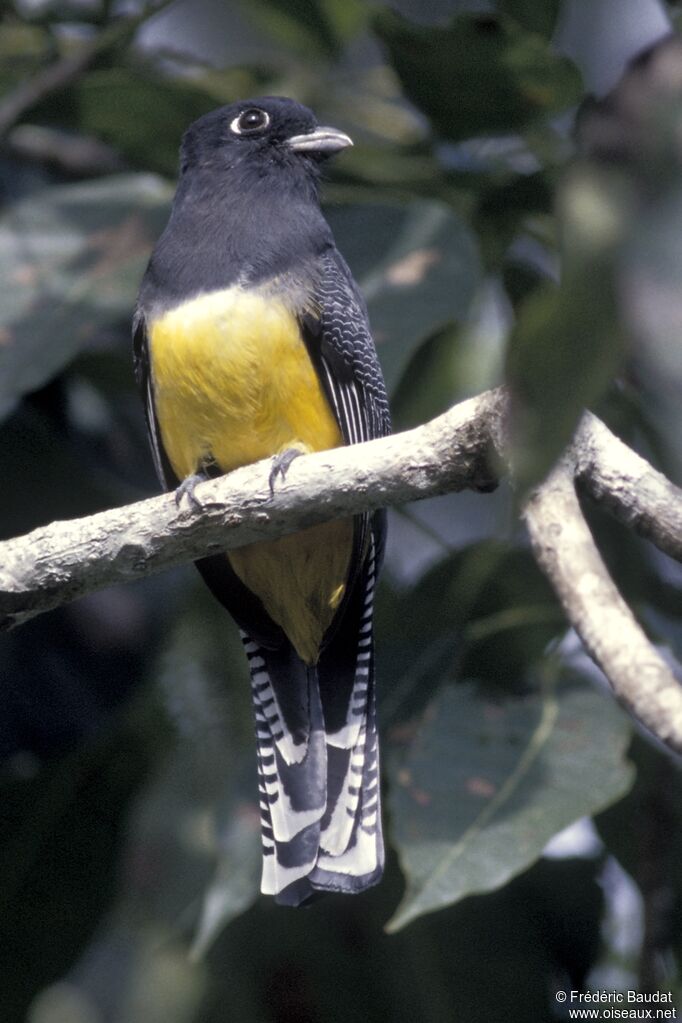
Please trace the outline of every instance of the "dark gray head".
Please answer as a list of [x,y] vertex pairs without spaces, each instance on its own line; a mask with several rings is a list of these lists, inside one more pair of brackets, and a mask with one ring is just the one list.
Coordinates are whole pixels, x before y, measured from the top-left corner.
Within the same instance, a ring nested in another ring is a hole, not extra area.
[[211,112],[190,125],[184,136],[181,151],[181,172],[171,218],[154,251],[142,291],[165,295],[169,300],[229,285],[233,280],[260,280],[307,263],[334,244],[331,233],[320,211],[317,194],[320,163],[352,143],[349,137],[336,129],[319,126],[311,109],[283,96],[242,100]]
[[306,174],[316,178],[320,162],[353,143],[348,136],[334,128],[320,126],[311,110],[287,97],[261,97],[239,101],[213,111],[194,122],[185,133],[181,150],[181,174],[208,167],[214,172],[237,168],[260,175],[269,169],[282,168],[297,176]]

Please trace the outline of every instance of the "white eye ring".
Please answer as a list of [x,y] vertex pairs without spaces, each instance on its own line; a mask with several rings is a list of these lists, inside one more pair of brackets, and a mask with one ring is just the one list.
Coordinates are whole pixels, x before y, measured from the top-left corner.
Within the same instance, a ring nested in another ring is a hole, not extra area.
[[[234,134],[243,135],[255,134],[267,128],[270,123],[270,117],[268,113],[262,109],[253,107],[254,108],[248,108],[242,111],[234,118],[230,124],[230,129]],[[251,127],[241,127],[240,122],[244,116],[253,113],[261,114],[263,118],[263,122]]]

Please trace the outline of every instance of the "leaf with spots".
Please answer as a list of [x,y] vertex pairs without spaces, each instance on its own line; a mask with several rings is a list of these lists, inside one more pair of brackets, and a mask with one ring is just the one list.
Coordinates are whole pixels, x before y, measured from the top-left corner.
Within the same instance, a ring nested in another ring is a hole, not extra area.
[[0,419],[9,413],[20,396],[42,386],[62,370],[82,348],[105,341],[110,333],[129,323],[139,281],[153,241],[163,226],[170,205],[170,188],[151,175],[123,175],[85,183],[48,188],[10,208],[0,222]]
[[393,838],[407,882],[406,894],[387,928],[393,932],[423,914],[452,904],[472,894],[495,890],[535,862],[551,837],[574,821],[609,806],[628,791],[633,781],[633,766],[624,758],[630,735],[629,723],[614,702],[574,678],[554,687],[549,685],[522,698],[486,700],[472,683],[444,688],[430,705],[404,759],[392,765],[390,798]]

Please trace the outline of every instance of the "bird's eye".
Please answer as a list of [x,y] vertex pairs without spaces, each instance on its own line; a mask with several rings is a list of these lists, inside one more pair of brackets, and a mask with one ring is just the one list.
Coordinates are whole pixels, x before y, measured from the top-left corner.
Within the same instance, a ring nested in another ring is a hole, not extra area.
[[266,111],[258,108],[248,108],[235,117],[230,124],[230,128],[233,133],[240,135],[254,134],[262,131],[270,124],[270,117]]

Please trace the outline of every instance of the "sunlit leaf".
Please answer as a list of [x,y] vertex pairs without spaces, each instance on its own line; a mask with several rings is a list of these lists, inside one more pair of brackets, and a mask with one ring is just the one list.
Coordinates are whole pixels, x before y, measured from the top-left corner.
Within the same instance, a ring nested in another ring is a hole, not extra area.
[[451,904],[471,894],[494,890],[536,861],[550,837],[578,818],[604,808],[627,792],[633,780],[633,767],[623,758],[631,730],[625,717],[613,702],[585,685],[574,682],[519,698],[492,701],[481,696],[472,684],[444,689],[431,704],[404,761],[392,768],[390,799],[394,839],[407,880],[407,893],[388,927],[394,931],[422,914]]

